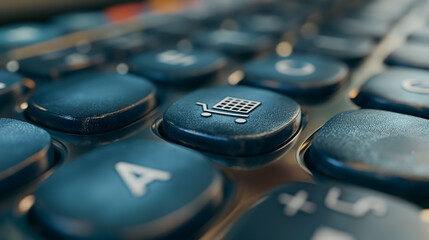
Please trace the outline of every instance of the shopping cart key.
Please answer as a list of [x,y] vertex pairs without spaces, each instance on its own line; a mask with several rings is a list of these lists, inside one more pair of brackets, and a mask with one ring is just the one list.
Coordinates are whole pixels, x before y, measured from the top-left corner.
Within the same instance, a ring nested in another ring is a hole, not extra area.
[[59,131],[82,134],[88,134],[99,133],[120,128],[137,120],[153,109],[155,105],[155,88],[150,82],[142,78],[131,75],[123,75],[112,73],[93,72],[78,74],[65,78],[61,81],[43,87],[37,90],[29,100],[26,115],[29,119],[39,124]]
[[23,77],[16,73],[9,72],[5,70],[0,70],[0,108],[6,103],[7,103],[20,97],[22,93],[23,89]]
[[244,68],[245,78],[239,83],[242,84],[266,88],[284,93],[294,98],[313,99],[320,100],[321,98],[329,96],[337,90],[344,81],[348,73],[348,66],[341,62],[333,59],[324,57],[320,57],[309,55],[296,54],[283,58],[277,57],[261,60],[257,60],[247,64]]
[[413,115],[429,119],[429,71],[423,70],[401,68],[399,69],[393,69],[377,75],[371,78],[361,87],[357,96],[353,99],[355,103],[364,108],[371,108],[391,111]]
[[120,240],[135,239],[197,239],[196,233],[230,198],[226,183],[221,174],[203,155],[193,151],[166,143],[143,140],[136,140],[116,143],[99,148],[76,159],[54,172],[35,192],[35,203],[29,213],[29,219],[34,224],[50,239],[80,239],[84,233],[86,239]]
[[429,161],[427,157],[429,153],[429,120],[408,115],[378,110],[357,110],[338,114],[330,120],[317,132],[310,148],[306,162],[315,175],[322,175],[396,195],[421,204],[428,204],[429,194],[426,190],[429,186]]
[[[425,224],[420,220],[421,210],[411,203],[378,192],[328,181],[319,184],[301,183],[293,183],[274,190],[254,206],[236,222],[223,239],[228,240],[238,240],[242,239],[251,240],[267,239],[274,240],[294,239],[299,240],[349,240],[382,239],[397,240],[410,239],[421,240],[426,239],[427,234]],[[391,227],[401,225],[407,222],[407,228]]]
[[0,191],[2,198],[5,192],[14,190],[46,172],[54,163],[54,158],[53,149],[51,145],[51,137],[46,131],[31,124],[13,119],[0,118]]
[[296,134],[300,126],[301,113],[299,105],[293,100],[283,95],[266,90],[240,86],[232,87],[217,87],[201,89],[191,93],[176,102],[168,108],[164,115],[161,128],[163,134],[169,139],[187,146],[208,152],[231,156],[250,156],[268,153],[282,146]]
[[17,24],[6,25],[0,28],[0,51],[10,50],[12,48],[33,44],[41,42],[57,37],[61,35],[61,29],[55,26],[47,24],[35,23],[21,23]]
[[132,58],[130,62],[130,68],[132,72],[157,82],[172,84],[183,84],[195,81],[201,81],[208,80],[221,70],[225,66],[226,62],[225,58],[221,55],[214,52],[203,50],[180,51],[173,49],[162,50],[145,52]]
[[52,19],[52,22],[55,24],[65,32],[73,32],[96,28],[108,24],[108,19],[103,12],[94,11],[92,12],[78,12],[68,13],[57,16]]
[[394,65],[410,67],[417,68],[429,69],[429,45],[425,42],[415,42],[409,41],[402,46],[397,49],[386,59],[386,63],[390,65]]

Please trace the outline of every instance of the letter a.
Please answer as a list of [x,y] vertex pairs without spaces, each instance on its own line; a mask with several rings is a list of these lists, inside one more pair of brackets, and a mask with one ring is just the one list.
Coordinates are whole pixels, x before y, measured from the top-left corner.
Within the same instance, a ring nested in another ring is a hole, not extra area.
[[171,174],[169,172],[148,168],[141,166],[124,162],[118,162],[115,166],[116,171],[117,171],[128,187],[132,194],[138,197],[143,196],[146,192],[146,186],[150,183],[156,180],[160,180],[165,181],[169,180],[171,178]]

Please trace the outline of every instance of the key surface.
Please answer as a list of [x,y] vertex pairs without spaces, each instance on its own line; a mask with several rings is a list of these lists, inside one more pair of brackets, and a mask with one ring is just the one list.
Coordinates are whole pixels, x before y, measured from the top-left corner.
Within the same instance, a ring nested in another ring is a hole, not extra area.
[[374,76],[367,81],[360,89],[358,95],[353,99],[355,103],[364,108],[371,108],[391,111],[418,116],[418,117],[429,118],[429,72],[427,71],[412,69],[407,69],[393,69]]
[[0,107],[5,103],[14,99],[20,96],[22,92],[23,84],[23,79],[21,75],[4,70],[0,70]]
[[41,175],[51,168],[54,163],[53,148],[51,145],[51,136],[44,130],[31,124],[17,120],[4,118],[0,118],[0,192],[2,193],[2,197],[5,197],[4,193],[16,189],[26,183]]
[[418,68],[429,69],[429,45],[425,42],[412,41],[408,41],[402,46],[398,48],[386,59],[386,63],[390,65],[396,65],[410,67]]
[[30,220],[44,231],[41,233],[54,239],[65,238],[77,239],[83,237],[87,239],[101,239],[105,240],[120,239],[188,239],[218,211],[226,197],[224,193],[224,181],[219,171],[202,154],[180,147],[165,143],[142,140],[136,140],[117,143],[105,146],[78,158],[54,172],[40,187],[35,193],[35,203],[30,212]]
[[55,24],[65,32],[73,32],[85,30],[92,29],[103,26],[108,24],[108,19],[103,12],[94,11],[92,12],[78,12],[68,13],[57,16],[52,19],[52,22]]
[[154,108],[156,103],[155,94],[155,87],[148,81],[143,78],[128,74],[124,75],[114,73],[88,72],[87,73],[75,74],[56,83],[42,87],[35,92],[28,101],[28,107],[26,110],[26,116],[31,120],[39,124],[59,131],[82,134],[89,134],[105,132],[120,128],[129,124],[137,120],[149,112]]
[[226,63],[226,59],[218,53],[204,50],[181,51],[173,49],[163,49],[165,50],[151,51],[142,53],[132,58],[130,62],[130,68],[132,72],[157,82],[169,84],[183,84],[196,81],[205,81],[216,75],[219,71],[225,67]]
[[317,132],[309,150],[306,160],[307,165],[314,174],[328,176],[342,181],[349,182],[392,194],[423,204],[429,200],[429,194],[425,190],[429,185],[429,161],[427,157],[429,153],[429,120],[402,114],[377,110],[357,110],[338,114],[330,120]]
[[[426,227],[420,220],[420,209],[409,203],[381,193],[360,188],[329,182],[319,184],[301,183],[294,183],[279,188],[269,194],[239,219],[226,236],[224,240],[246,239],[250,240],[264,239],[319,240],[353,240],[386,239],[396,240],[411,239],[426,239],[427,234]],[[407,227],[393,227],[402,225],[406,222]]]
[[164,135],[169,139],[187,146],[214,153],[232,156],[248,156],[271,152],[284,144],[296,134],[300,127],[301,113],[299,105],[293,100],[283,95],[266,90],[242,86],[228,87],[203,88],[187,95],[170,106],[164,114],[161,128]]
[[337,90],[344,81],[348,73],[348,67],[343,63],[334,59],[309,55],[295,54],[288,57],[275,57],[251,62],[244,67],[245,78],[239,83],[257,87],[261,87],[284,93],[289,96],[307,99],[313,98],[318,100],[321,98],[329,96]]

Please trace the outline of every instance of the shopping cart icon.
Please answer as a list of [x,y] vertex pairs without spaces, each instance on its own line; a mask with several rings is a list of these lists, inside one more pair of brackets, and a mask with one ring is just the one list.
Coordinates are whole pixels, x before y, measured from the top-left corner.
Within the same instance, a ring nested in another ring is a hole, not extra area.
[[[227,116],[240,117],[235,120],[236,123],[243,124],[247,122],[246,118],[250,117],[246,114],[248,114],[259,106],[261,102],[254,101],[242,99],[231,97],[226,97],[212,107],[218,110],[214,110],[208,109],[207,104],[199,102],[195,103],[198,105],[201,105],[203,109],[203,113],[201,113],[201,116],[206,117],[210,117],[214,114],[225,115]],[[223,111],[216,111],[221,110]]]

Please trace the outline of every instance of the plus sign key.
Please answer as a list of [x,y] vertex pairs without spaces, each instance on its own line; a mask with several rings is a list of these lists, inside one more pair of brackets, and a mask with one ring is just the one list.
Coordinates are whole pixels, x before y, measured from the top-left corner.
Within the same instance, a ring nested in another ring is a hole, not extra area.
[[35,203],[29,213],[29,219],[34,222],[49,239],[101,239],[105,240],[150,239],[191,239],[191,236],[196,237],[198,231],[223,205],[229,197],[231,192],[227,191],[224,179],[218,170],[202,155],[196,152],[166,143],[139,140],[111,144],[95,150],[77,159],[58,170],[42,184],[35,194]]
[[281,147],[294,137],[300,128],[301,114],[299,105],[293,100],[283,95],[265,90],[241,86],[230,87],[226,86],[201,89],[191,93],[176,102],[168,108],[164,115],[161,127],[162,132],[166,138],[180,143],[186,146],[207,152],[214,153],[224,156],[247,157],[269,153]]
[[198,81],[203,81],[215,76],[225,66],[226,62],[225,58],[221,55],[214,52],[202,50],[180,51],[173,49],[162,50],[145,52],[132,58],[130,62],[130,68],[133,73],[137,74],[159,83],[172,84],[183,84]]
[[[254,206],[238,220],[226,235],[224,240],[234,240],[238,239],[255,240],[261,239],[280,240],[288,239],[299,240],[359,240],[378,239],[401,240],[407,239],[420,240],[426,239],[426,227],[420,220],[420,209],[410,203],[376,192],[359,188],[326,181],[320,184],[300,183],[295,183],[281,187],[271,193],[263,200]],[[407,228],[396,228],[393,226],[399,226],[405,222],[407,223]]]

